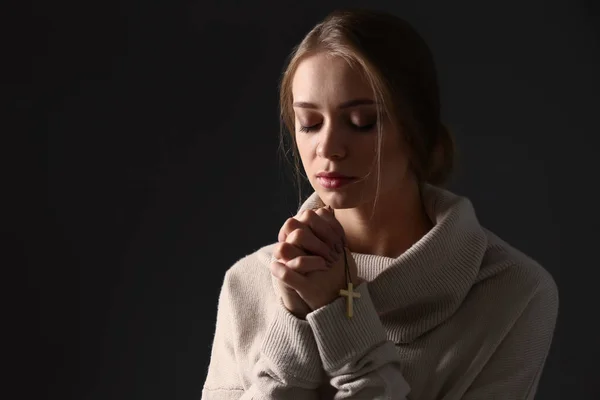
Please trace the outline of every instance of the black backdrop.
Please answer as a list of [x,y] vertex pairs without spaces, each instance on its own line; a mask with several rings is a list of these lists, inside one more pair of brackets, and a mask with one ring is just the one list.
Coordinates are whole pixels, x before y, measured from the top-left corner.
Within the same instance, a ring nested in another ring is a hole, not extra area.
[[598,1],[435,1],[305,2],[257,1],[241,5],[216,0],[199,2],[91,3],[83,2],[33,4],[20,12],[7,31],[4,64],[12,68],[4,75],[11,113],[19,123],[4,131],[8,185],[4,197],[15,200],[6,209],[7,245],[7,273],[26,266],[26,284],[23,288],[7,278],[5,285],[16,292],[8,307],[17,322],[5,326],[22,344],[6,343],[21,398],[102,399],[199,399],[210,353],[218,294],[225,270],[239,258],[274,240],[281,224],[297,207],[297,194],[278,156],[277,82],[286,56],[307,30],[336,6],[366,6],[389,10],[409,20],[429,42],[436,58],[441,82],[444,119],[455,133],[460,151],[459,168],[450,188],[471,198],[484,225],[541,262],[553,274],[561,294],[559,325],[539,390],[540,399],[599,399],[597,359],[599,355],[596,289],[597,266],[596,149],[600,105]]

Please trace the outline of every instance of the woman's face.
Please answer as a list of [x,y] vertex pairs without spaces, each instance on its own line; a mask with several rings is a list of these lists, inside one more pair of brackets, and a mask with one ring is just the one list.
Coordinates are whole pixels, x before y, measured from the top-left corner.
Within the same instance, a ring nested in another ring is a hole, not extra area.
[[[304,169],[313,188],[324,202],[335,208],[353,208],[375,199],[377,176],[376,151],[377,147],[377,116],[373,93],[363,76],[341,58],[319,53],[301,60],[293,79],[292,86],[296,141]],[[381,157],[380,196],[391,190],[401,189],[409,174],[409,162],[407,149],[398,130],[394,128],[390,120],[382,120],[383,136]],[[353,180],[329,180],[318,177],[323,172],[334,172],[354,178]]]

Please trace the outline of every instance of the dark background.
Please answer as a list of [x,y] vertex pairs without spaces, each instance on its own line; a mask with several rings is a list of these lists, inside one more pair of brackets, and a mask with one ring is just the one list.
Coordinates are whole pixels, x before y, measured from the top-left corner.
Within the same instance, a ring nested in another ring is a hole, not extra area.
[[17,340],[5,344],[20,399],[199,399],[209,360],[218,296],[224,273],[239,258],[275,240],[279,227],[297,208],[297,194],[285,164],[277,157],[278,137],[277,83],[287,55],[305,32],[337,6],[366,6],[392,11],[410,21],[429,43],[436,57],[441,83],[444,119],[455,133],[461,157],[451,189],[472,199],[482,224],[542,263],[556,279],[562,297],[558,328],[538,393],[539,399],[599,399],[597,359],[600,355],[597,290],[597,246],[596,167],[600,109],[599,1],[440,1],[306,2],[256,1],[242,5],[214,0],[201,2],[88,3],[36,3],[18,10],[4,38],[5,92],[12,96],[8,107],[18,123],[4,132],[7,169],[5,199],[11,199],[2,225],[8,228],[7,257],[6,272],[26,270],[26,279],[4,281],[13,297],[7,304],[15,323],[4,326]]

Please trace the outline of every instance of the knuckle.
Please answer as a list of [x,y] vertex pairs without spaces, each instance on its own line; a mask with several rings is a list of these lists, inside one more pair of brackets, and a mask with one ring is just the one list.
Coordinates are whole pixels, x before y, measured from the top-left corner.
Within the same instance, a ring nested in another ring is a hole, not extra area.
[[314,215],[315,214],[315,210],[308,208],[304,210],[302,214],[303,215],[307,217],[310,217]]
[[306,258],[302,256],[300,256],[291,261],[288,265],[289,269],[298,273],[301,273],[307,270],[310,266],[310,264]]
[[281,269],[279,273],[279,278],[283,283],[289,282],[291,271],[288,269]]
[[278,241],[283,241],[291,229],[290,228],[290,224],[289,217],[282,225],[278,233]]
[[275,245],[273,249],[273,257],[277,259],[278,259],[282,258],[284,245],[288,244],[285,242],[280,242]]
[[284,256],[287,252],[288,253],[292,246],[290,243],[284,242],[279,245],[279,250]]
[[288,237],[290,242],[292,243],[296,243],[302,240],[305,236],[305,234],[303,230],[299,228],[298,228],[294,230],[288,235]]
[[277,262],[272,262],[269,266],[270,271],[272,276],[278,277],[278,276],[280,273],[279,268],[279,264],[278,266]]
[[293,217],[289,217],[284,223],[282,227],[282,230],[285,231],[289,231],[292,229],[293,229],[294,224],[296,221]]
[[329,212],[323,207],[321,207],[317,209],[313,212],[317,215],[320,216],[326,215],[325,213]]
[[286,259],[291,257],[293,254],[294,250],[294,246],[289,243],[285,242],[280,245],[279,252],[280,258]]
[[295,265],[296,265],[296,269],[301,269],[307,266],[307,258],[303,256],[301,256],[294,259],[296,260]]
[[300,268],[301,262],[301,257],[297,257],[291,260],[286,264],[288,268],[292,270],[296,270]]
[[315,210],[311,209],[305,209],[301,215],[303,221],[309,222],[314,221],[317,216],[318,218],[318,215]]

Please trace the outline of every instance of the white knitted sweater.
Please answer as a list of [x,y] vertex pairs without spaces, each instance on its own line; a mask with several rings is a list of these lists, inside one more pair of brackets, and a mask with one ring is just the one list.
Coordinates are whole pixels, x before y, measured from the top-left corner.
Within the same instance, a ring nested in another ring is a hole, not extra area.
[[[558,311],[558,291],[552,276],[536,262],[479,225],[470,200],[442,189],[427,185],[423,191],[426,209],[435,227],[397,259],[353,252],[359,276],[368,281],[357,287],[362,296],[354,301],[354,319],[345,316],[345,299],[341,297],[330,304],[308,314],[306,320],[297,319],[284,308],[269,270],[274,244],[266,246],[236,262],[226,273],[220,295],[211,359],[202,393],[202,400],[257,399],[379,399],[450,400],[533,399],[552,339]],[[314,192],[302,205],[301,209],[323,206]]]

